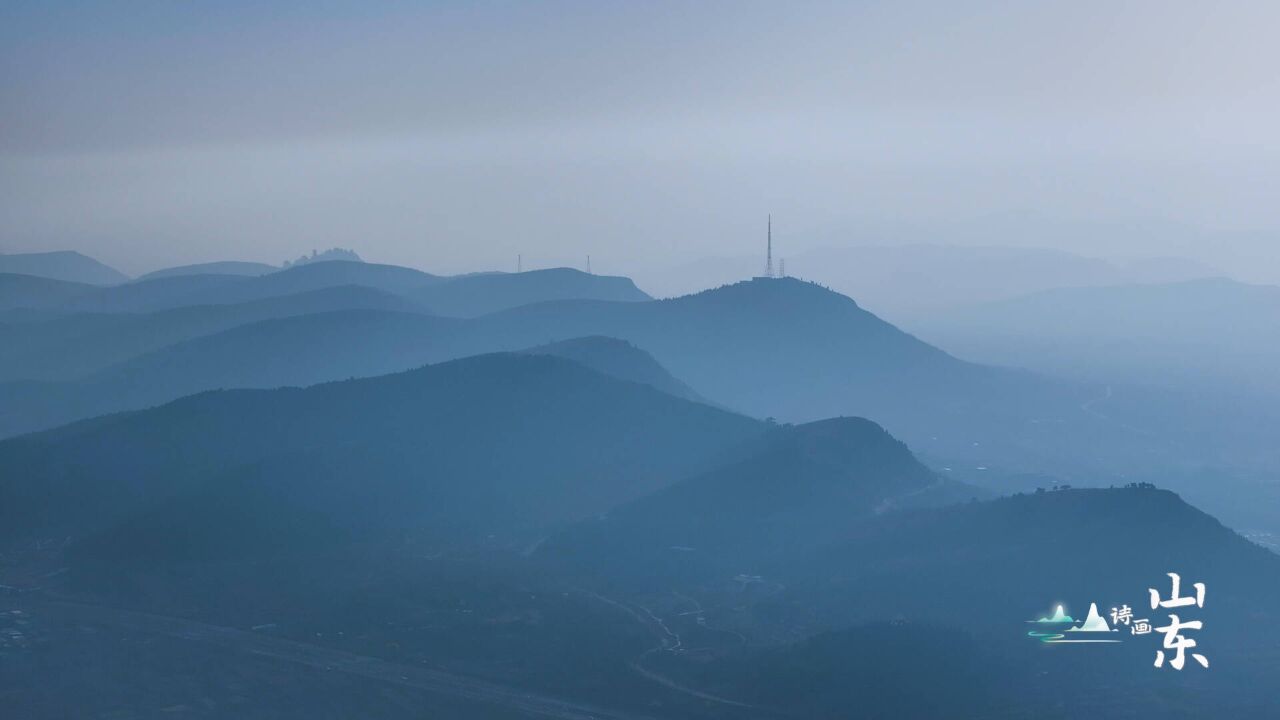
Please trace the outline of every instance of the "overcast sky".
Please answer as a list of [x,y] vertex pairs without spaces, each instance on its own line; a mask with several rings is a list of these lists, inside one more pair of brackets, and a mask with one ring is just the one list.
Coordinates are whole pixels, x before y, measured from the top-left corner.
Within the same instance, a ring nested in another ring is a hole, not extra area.
[[1269,2],[932,2],[796,3],[699,2],[255,3],[221,2],[29,3],[8,1],[0,11],[0,252],[76,248],[129,272],[214,259],[281,261],[317,247],[353,247],[367,259],[446,271],[505,268],[522,252],[528,265],[580,262],[589,252],[597,271],[627,273],[627,268],[757,251],[766,212],[774,213],[778,242],[794,251],[826,245],[920,242],[1051,246],[1106,257],[1174,255],[1208,262],[1246,279],[1280,282],[1280,42],[1280,3]]

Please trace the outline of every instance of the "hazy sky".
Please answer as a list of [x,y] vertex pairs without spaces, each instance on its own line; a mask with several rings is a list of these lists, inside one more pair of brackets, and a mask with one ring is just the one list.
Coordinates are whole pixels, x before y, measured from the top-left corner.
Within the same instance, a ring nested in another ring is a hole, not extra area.
[[468,3],[10,2],[0,8],[0,252],[77,248],[129,272],[211,259],[284,260],[316,247],[351,246],[368,259],[449,271],[512,266],[519,252],[530,266],[592,259],[597,272],[757,250],[765,212],[773,212],[780,245],[793,251],[822,245],[916,242],[1046,245],[1102,256],[1177,255],[1209,262],[1248,279],[1280,281],[1280,43],[1280,4],[1270,2],[910,2],[817,3],[487,2]]

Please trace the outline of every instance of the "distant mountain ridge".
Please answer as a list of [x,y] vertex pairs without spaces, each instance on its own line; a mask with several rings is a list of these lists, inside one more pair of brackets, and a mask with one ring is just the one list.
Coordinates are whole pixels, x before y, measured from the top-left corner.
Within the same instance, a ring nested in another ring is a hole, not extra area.
[[203,275],[208,274],[219,275],[256,276],[263,275],[280,270],[282,268],[263,263],[239,261],[215,261],[209,262],[170,267],[149,272],[139,276],[138,280],[190,275]]
[[242,303],[343,285],[360,285],[395,294],[403,294],[422,285],[438,281],[436,276],[404,267],[341,261],[327,261],[300,265],[268,274],[253,276],[234,274],[187,274],[154,276],[123,285],[102,289],[80,297],[62,309],[84,312],[119,313],[155,312],[189,306]]
[[129,277],[117,270],[81,253],[73,251],[56,251],[52,252],[8,254],[0,253],[0,273],[21,274],[92,285],[111,285],[127,282]]
[[349,309],[371,309],[405,312],[420,312],[421,308],[411,301],[389,293],[361,286],[334,286],[311,291],[236,304],[182,307],[148,314],[70,314],[45,319],[40,322],[0,327],[0,338],[12,349],[0,358],[0,377],[51,381],[80,379],[122,362],[176,343],[229,330],[235,327],[270,319]]
[[[1129,260],[1106,260],[1048,248],[972,244],[906,243],[890,245],[869,244],[817,247],[785,253],[788,273],[821,283],[854,298],[880,316],[897,323],[922,320],[957,306],[999,300],[1057,287],[1114,285],[1124,283],[1171,282],[1222,275],[1220,271],[1196,262],[1178,258],[1153,258]],[[760,272],[760,257],[739,256],[705,259],[681,266],[662,268],[636,274],[637,280],[661,297],[677,296]]]
[[651,300],[627,278],[593,275],[565,267],[519,273],[480,273],[455,276],[440,276],[405,267],[334,259],[297,264],[263,273],[258,266],[243,267],[240,263],[214,263],[159,271],[121,285],[59,295],[34,293],[25,304],[15,287],[14,300],[0,306],[0,310],[17,307],[77,312],[116,313],[156,312],[188,306],[242,303],[342,285],[360,285],[402,296],[433,309],[437,314],[472,317],[541,301],[584,298],[623,301]]
[[475,317],[532,303],[585,298],[604,301],[639,302],[653,299],[634,285],[630,278],[589,274],[569,268],[553,268],[517,273],[481,273],[448,278],[444,282],[419,288],[411,294],[441,314],[462,317]]

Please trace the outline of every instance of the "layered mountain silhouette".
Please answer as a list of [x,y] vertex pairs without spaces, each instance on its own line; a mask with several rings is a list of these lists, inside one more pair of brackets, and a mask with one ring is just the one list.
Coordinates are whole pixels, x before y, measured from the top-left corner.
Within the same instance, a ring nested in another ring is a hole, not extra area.
[[396,294],[432,308],[440,314],[469,317],[536,302],[569,298],[627,301],[649,300],[628,278],[592,275],[563,267],[522,273],[485,273],[446,277],[403,267],[344,260],[305,262],[270,272],[256,272],[262,268],[217,263],[156,272],[132,282],[80,294],[60,302],[45,302],[29,306],[76,312],[117,313],[152,312],[186,306],[242,303],[338,286],[358,285]]
[[406,267],[340,260],[301,264],[270,274],[242,280],[230,286],[192,295],[187,304],[220,304],[255,300],[342,285],[358,285],[400,295],[412,292],[423,286],[443,281],[439,276]]
[[48,428],[96,415],[143,408],[207,390],[230,388],[269,388],[310,385],[337,379],[381,375],[451,357],[447,344],[458,328],[455,320],[416,313],[370,310],[338,310],[260,321],[178,343],[135,357],[71,382],[15,381],[0,384],[0,434],[7,436]]
[[117,547],[121,558],[149,557],[162,547],[208,541],[203,554],[226,542],[242,548],[257,530],[276,535],[275,523],[308,516],[339,533],[414,531],[435,538],[482,538],[488,533],[531,530],[593,514],[676,481],[765,430],[760,422],[668,395],[646,385],[607,377],[568,360],[549,356],[500,354],[458,360],[405,373],[298,389],[204,393],[146,411],[104,417],[0,443],[0,504],[6,538],[63,532],[81,538],[92,531],[124,533],[97,547]]
[[247,277],[242,274],[186,274],[154,276],[123,285],[103,289],[80,298],[62,308],[66,310],[107,313],[134,312],[152,312],[186,306],[241,303],[338,286],[359,285],[396,294],[400,294],[439,279],[435,276],[404,267],[344,261],[327,261],[305,264],[264,275]]
[[0,274],[19,274],[92,285],[110,285],[123,283],[129,280],[128,276],[92,258],[75,251],[57,251],[53,252],[8,254],[0,253]]
[[521,346],[530,340],[599,334],[625,339],[651,351],[660,362],[716,400],[729,401],[748,412],[799,421],[831,416],[848,409],[850,395],[856,394],[867,408],[916,389],[895,383],[898,379],[924,383],[931,389],[963,388],[969,380],[1003,375],[959,361],[880,320],[848,298],[810,283],[789,279],[757,279],[670,300],[634,304],[569,301],[527,306],[481,319],[482,334]]
[[[82,355],[99,343],[119,359],[61,387],[64,398],[6,396],[33,412],[98,396],[129,402],[194,393],[157,407],[102,416],[0,442],[0,547],[36,556],[41,578],[62,593],[243,628],[278,623],[290,642],[351,644],[360,653],[385,653],[410,666],[461,656],[485,672],[577,692],[600,683],[642,708],[660,686],[686,698],[670,715],[709,718],[747,712],[709,697],[749,703],[762,716],[782,708],[839,717],[855,696],[888,714],[964,707],[985,718],[1045,701],[1078,715],[1099,699],[1142,710],[1132,698],[1167,697],[1149,665],[1159,638],[1118,644],[1116,655],[1079,661],[1026,648],[1024,619],[1056,599],[1136,606],[1173,571],[1210,587],[1203,640],[1216,674],[1195,683],[1194,708],[1223,705],[1275,673],[1272,598],[1280,589],[1280,560],[1169,493],[1144,487],[1055,491],[992,500],[925,467],[891,432],[895,422],[929,443],[929,433],[972,433],[930,447],[959,447],[974,437],[1000,461],[1074,453],[1104,454],[1132,443],[1071,384],[958,361],[819,286],[788,280],[757,280],[671,301],[556,300],[468,319],[422,312],[427,300],[367,287],[343,287],[141,315],[79,315],[32,322]],[[696,401],[699,397],[788,421],[835,408],[876,409],[891,423],[835,416],[794,425],[753,419]],[[894,690],[887,679],[914,667],[941,673],[965,662],[932,696],[921,677]],[[307,387],[199,392],[203,387],[311,385]],[[1082,700],[1051,688],[1099,688]],[[787,680],[799,667],[812,685]],[[1072,410],[1094,418],[1072,427]]]
[[[50,369],[63,366],[69,327],[99,345],[113,345],[112,333],[123,336],[118,342],[127,346],[138,325],[172,325],[179,341],[269,317],[303,314],[307,310],[263,314],[253,308],[304,306],[309,300],[288,300],[288,296],[328,291],[335,294],[313,311],[374,308],[420,312],[430,308],[419,296],[425,286],[440,285],[431,297],[453,311],[440,314],[474,315],[489,307],[507,308],[514,304],[566,297],[608,297],[638,301],[645,298],[627,279],[588,275],[574,270],[550,270],[511,275],[500,273],[442,278],[406,268],[352,262],[329,261],[303,265],[256,278],[231,275],[159,275],[117,287],[97,289],[24,276],[0,276],[0,310],[26,308],[44,312],[42,319],[67,315],[65,322],[32,324],[13,343],[22,346],[23,361],[0,358],[0,379],[52,379],[70,376]],[[398,295],[399,299],[372,304],[358,296],[348,303],[338,302],[337,293]],[[109,348],[102,360],[86,360],[84,373],[127,358]],[[237,323],[222,322],[207,326],[200,319],[201,314],[229,318],[242,314],[244,319]],[[163,313],[152,319],[116,318],[107,315]],[[180,329],[185,316],[177,310],[189,308],[192,317],[187,330]],[[211,306],[244,305],[244,310],[217,310]],[[142,352],[161,347],[154,342],[142,342]]]
[[210,304],[199,299],[209,297],[215,290],[235,285],[246,280],[237,275],[201,275],[161,277],[141,280],[103,288],[82,295],[50,309],[66,312],[111,313],[138,313],[153,312],[190,305]]
[[[946,413],[975,412],[973,401],[989,402],[988,389],[1030,402],[1026,390],[1050,387],[1020,376],[962,363],[875,318],[848,299],[807,283],[790,280],[757,280],[670,301],[644,302],[561,301],[535,304],[455,326],[411,316],[388,316],[372,311],[283,318],[262,326],[246,325],[136,357],[111,371],[117,378],[130,374],[156,389],[148,398],[169,399],[165,386],[193,391],[218,387],[273,387],[392,372],[434,361],[495,350],[518,350],[548,342],[598,334],[624,339],[654,354],[658,362],[711,399],[761,416],[776,415],[790,420],[855,413],[893,422],[905,416],[914,422],[927,415],[931,434],[948,425]],[[246,281],[256,284],[296,273],[366,271],[372,266],[328,261]],[[32,352],[25,364],[35,366],[50,353]],[[37,335],[42,327],[24,328]],[[968,447],[968,437],[955,442]]]
[[0,326],[0,336],[10,349],[0,358],[0,379],[64,380],[82,378],[120,363],[181,342],[265,320],[341,310],[379,310],[416,313],[422,306],[399,296],[366,287],[349,285],[331,287],[244,303],[185,307],[153,313],[73,314],[53,317],[40,322]]
[[[119,319],[108,338],[75,335],[77,323],[65,320],[69,336],[61,339],[61,347],[99,343],[121,355],[162,337],[172,338],[202,325],[207,329],[229,321],[249,319],[252,314],[282,316],[183,341],[117,363],[73,381],[13,381],[0,383],[0,438],[41,430],[97,415],[139,409],[211,389],[303,386],[340,379],[381,375],[457,357],[469,330],[468,321],[394,310],[362,309],[323,311],[328,303],[349,307],[408,304],[400,298],[364,288],[340,288],[233,306],[187,308],[146,316],[107,316]],[[642,349],[611,337],[575,338],[526,350],[530,354],[565,357],[608,376],[648,385],[666,393],[695,402],[705,402],[697,392],[671,374]],[[79,367],[104,360],[104,355],[69,353],[61,357]],[[22,325],[10,332],[11,337],[22,337]],[[12,360],[21,361],[26,358],[18,352]],[[315,312],[292,315],[305,308]]]
[[[789,279],[759,279],[672,300],[628,302],[568,300],[535,303],[462,322],[446,337],[435,335],[445,323],[434,323],[425,335],[421,318],[383,318],[367,325],[336,314],[327,318],[283,318],[266,328],[243,327],[185,345],[159,349],[153,357],[116,361],[165,368],[177,379],[190,367],[190,382],[174,384],[190,391],[216,387],[296,385],[401,370],[434,361],[494,351],[513,351],[583,336],[613,336],[645,349],[664,367],[710,401],[757,416],[800,422],[843,414],[871,417],[924,454],[972,469],[998,463],[1004,467],[1086,477],[1105,467],[1114,473],[1191,463],[1267,462],[1257,429],[1266,422],[1219,423],[1224,416],[1168,395],[1150,396],[963,362],[869,314],[850,299],[810,283]],[[391,283],[447,288],[470,279],[442,280],[407,269],[327,261],[215,287],[210,292],[285,279],[289,290],[311,284],[288,279],[318,272],[324,281],[348,279],[348,273],[387,273]],[[46,323],[0,330],[29,338],[19,364],[29,370],[65,366],[56,344],[41,339]],[[520,275],[473,276],[515,282]],[[353,349],[374,342],[363,355]]]
[[463,326],[458,320],[420,313],[356,308],[287,316],[237,326],[215,334],[199,337],[131,359],[94,375],[93,381],[129,385],[130,391],[151,392],[166,400],[209,389],[226,388],[268,388],[311,385],[332,380],[382,375],[456,357],[451,351],[452,339]]
[[[1167,451],[1159,442],[1080,408],[1103,389],[1050,380],[1034,374],[965,363],[877,318],[850,299],[816,285],[792,279],[757,279],[670,300],[631,304],[572,301],[532,305],[480,318],[474,349],[513,348],[567,337],[598,334],[625,339],[651,352],[660,363],[709,398],[752,415],[799,422],[841,415],[870,416],[921,452],[980,467],[998,456],[1006,465],[1079,472],[1115,461],[1118,466],[1146,465]],[[1078,453],[1080,445],[1091,448],[1089,456]]]

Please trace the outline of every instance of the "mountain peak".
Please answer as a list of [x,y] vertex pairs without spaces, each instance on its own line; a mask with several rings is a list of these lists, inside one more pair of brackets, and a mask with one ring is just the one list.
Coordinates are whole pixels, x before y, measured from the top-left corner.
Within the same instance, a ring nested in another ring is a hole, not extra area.
[[797,324],[807,325],[816,322],[847,322],[864,328],[879,327],[886,331],[898,332],[892,325],[858,305],[854,299],[814,282],[789,277],[779,278],[757,277],[693,294],[661,301],[668,304],[700,308],[718,315],[735,316],[780,327]]
[[[548,543],[545,556],[592,567],[594,572],[619,577],[632,572],[659,577],[705,578],[744,570],[743,562],[755,564],[786,550],[819,546],[842,536],[849,528],[901,505],[952,501],[958,483],[946,483],[917,461],[907,447],[868,419],[843,417],[795,426],[781,426],[745,447],[722,465],[615,509],[607,517],[580,523]],[[677,563],[671,554],[673,545],[688,550]]]
[[790,443],[800,452],[805,461],[843,470],[870,472],[890,466],[907,466],[916,464],[915,458],[907,446],[874,422],[865,418],[842,416],[803,424],[789,428]]
[[825,301],[858,308],[856,301],[815,282],[789,277],[756,277],[692,294],[683,298],[704,297],[725,297],[739,299],[760,299],[765,300],[778,299],[818,301]]

